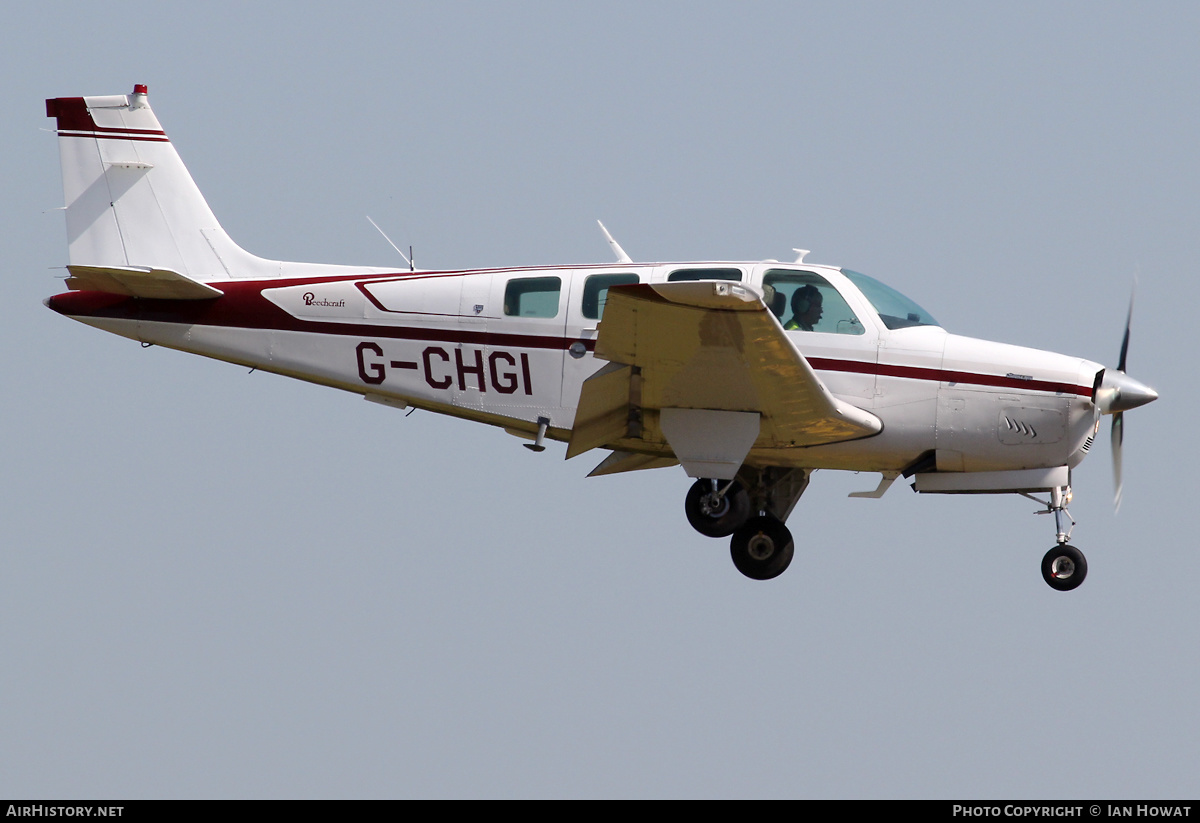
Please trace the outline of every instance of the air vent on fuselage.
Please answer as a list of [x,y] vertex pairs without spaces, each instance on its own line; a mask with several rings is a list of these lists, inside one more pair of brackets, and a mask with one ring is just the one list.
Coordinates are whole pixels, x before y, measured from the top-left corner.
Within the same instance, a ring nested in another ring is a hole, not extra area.
[[1059,442],[1066,435],[1066,416],[1057,409],[1012,406],[1001,410],[997,422],[997,433],[1002,444],[1015,446],[1020,445],[1047,444]]

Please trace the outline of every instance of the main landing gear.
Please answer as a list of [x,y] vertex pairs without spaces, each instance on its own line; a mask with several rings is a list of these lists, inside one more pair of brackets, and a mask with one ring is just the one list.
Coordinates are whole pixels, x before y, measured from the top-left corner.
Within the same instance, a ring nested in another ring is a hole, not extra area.
[[699,533],[709,537],[731,536],[731,554],[734,565],[743,575],[756,580],[767,580],[778,576],[786,570],[794,555],[794,542],[791,534],[783,522],[808,484],[809,472],[801,469],[751,469],[743,467],[736,480],[698,479],[685,497],[685,512],[689,522]]
[[[1041,568],[1044,579],[1048,585],[1059,591],[1073,590],[1083,583],[1087,573],[1087,565],[1086,558],[1080,550],[1068,544],[1071,532],[1075,523],[1066,508],[1072,498],[1070,485],[1051,489],[1051,496],[1046,509],[1037,513],[1042,514],[1052,513],[1055,517],[1057,545],[1048,551],[1042,559]],[[1030,495],[1025,494],[1032,499],[1037,500]]]
[[713,479],[699,479],[689,490],[685,499],[685,513],[689,522],[696,531],[703,535],[716,538],[731,535],[747,520],[751,513],[749,495],[736,480],[724,481]]
[[731,554],[734,565],[744,576],[757,580],[767,580],[778,576],[786,570],[794,555],[794,543],[790,532],[782,522],[768,515],[760,515],[749,519],[734,533],[731,542]]

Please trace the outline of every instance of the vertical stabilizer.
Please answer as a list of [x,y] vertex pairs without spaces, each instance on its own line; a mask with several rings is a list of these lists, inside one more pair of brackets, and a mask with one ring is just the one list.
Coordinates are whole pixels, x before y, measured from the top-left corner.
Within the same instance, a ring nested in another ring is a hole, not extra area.
[[131,95],[60,98],[47,100],[47,115],[57,120],[65,199],[70,264],[93,266],[139,266],[176,271],[198,280],[226,280],[253,258],[234,244],[224,233],[148,104],[146,87],[138,84]]
[[46,101],[47,115],[57,121],[65,200],[70,264],[74,267],[122,268],[133,267],[177,273],[197,282],[375,271],[358,267],[336,267],[268,260],[254,256],[237,246],[221,227],[148,104],[146,86],[138,84],[131,95],[53,98]]

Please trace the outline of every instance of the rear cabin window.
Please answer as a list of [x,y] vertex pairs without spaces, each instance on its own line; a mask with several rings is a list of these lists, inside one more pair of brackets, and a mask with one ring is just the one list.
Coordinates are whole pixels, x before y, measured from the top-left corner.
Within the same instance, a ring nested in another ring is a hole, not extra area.
[[538,277],[534,278],[521,278],[510,280],[506,286],[504,300],[504,314],[508,316],[521,317],[554,318],[558,312],[562,280],[558,277]]
[[613,286],[635,284],[639,282],[639,278],[636,274],[628,273],[593,275],[587,278],[584,285],[581,309],[582,314],[585,318],[598,320],[602,317],[609,287]]
[[818,274],[810,272],[771,270],[763,276],[765,302],[786,330],[860,335],[865,333],[865,329],[838,291]]
[[671,272],[668,277],[668,281],[672,282],[685,281],[712,280],[741,281],[744,273],[739,269],[732,268],[705,268],[701,269],[684,269]]

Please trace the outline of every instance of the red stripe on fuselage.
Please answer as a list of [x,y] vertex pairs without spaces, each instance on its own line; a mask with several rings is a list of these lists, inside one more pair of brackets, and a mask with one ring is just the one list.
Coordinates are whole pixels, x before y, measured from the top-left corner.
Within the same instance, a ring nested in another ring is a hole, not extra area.
[[[565,350],[577,341],[559,336],[514,334],[458,329],[436,329],[366,323],[313,321],[294,317],[262,296],[260,284],[226,282],[219,284],[225,295],[209,300],[168,300],[130,297],[91,291],[68,292],[49,299],[48,306],[59,313],[73,317],[92,317],[233,328],[312,333],[359,337],[371,337],[521,348]],[[594,349],[595,341],[582,341],[589,350]],[[272,288],[280,287],[281,281],[272,281]],[[330,282],[331,278],[322,278],[320,282]],[[357,275],[347,279],[362,279]]]
[[1025,379],[971,372],[859,361],[852,361],[813,357],[808,357],[808,361],[814,370],[823,370],[870,374],[887,377],[955,383],[1080,395],[1090,397],[1092,393],[1091,387],[1076,386],[1072,384],[1031,379]]
[[[532,335],[458,329],[436,329],[388,324],[316,321],[297,318],[263,297],[263,291],[302,285],[365,280],[362,274],[340,276],[263,281],[222,281],[216,284],[225,294],[211,300],[167,300],[129,297],[94,291],[72,291],[49,298],[48,307],[66,316],[107,318],[246,329],[290,331],[356,337],[370,337],[537,349],[563,350],[580,341],[592,352],[596,341],[547,335]],[[829,371],[1077,395],[1090,398],[1093,388],[1052,381],[1018,378],[982,373],[810,356],[808,361],[814,370]],[[399,273],[378,276],[398,280],[431,275],[425,273],[410,275]],[[468,275],[476,271],[453,272]],[[367,282],[379,282],[375,276]]]

